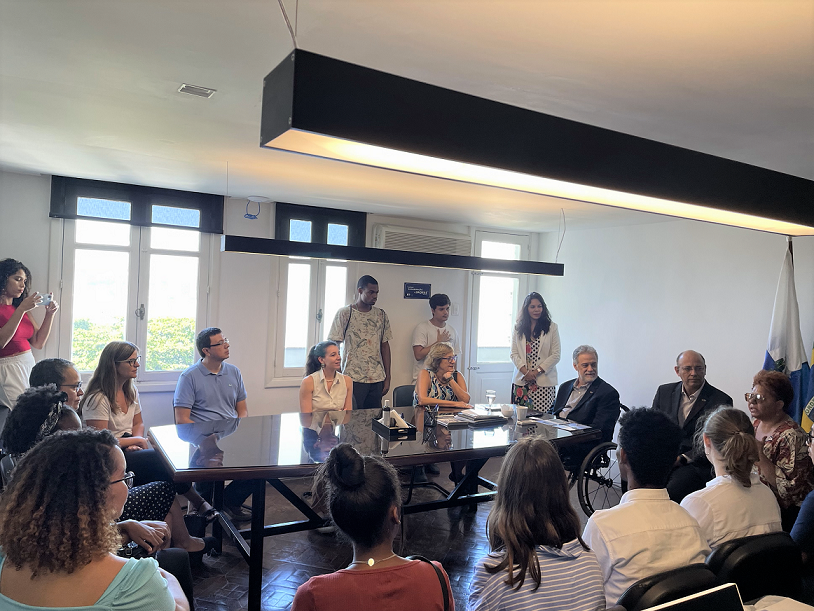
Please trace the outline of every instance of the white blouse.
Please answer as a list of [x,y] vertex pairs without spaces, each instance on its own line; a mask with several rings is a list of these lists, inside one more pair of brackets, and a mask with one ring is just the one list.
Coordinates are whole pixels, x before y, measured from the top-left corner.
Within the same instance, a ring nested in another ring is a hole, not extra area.
[[345,376],[337,372],[333,383],[329,391],[328,389],[323,370],[321,369],[310,375],[313,382],[312,405],[312,411],[343,410],[347,395],[348,388],[346,383]]
[[82,408],[82,418],[84,424],[89,420],[101,420],[107,422],[107,427],[117,439],[126,433],[132,434],[133,424],[135,415],[141,412],[138,394],[136,390],[135,399],[129,406],[126,413],[120,410],[114,413],[111,409],[110,402],[104,394],[100,392],[90,396]]

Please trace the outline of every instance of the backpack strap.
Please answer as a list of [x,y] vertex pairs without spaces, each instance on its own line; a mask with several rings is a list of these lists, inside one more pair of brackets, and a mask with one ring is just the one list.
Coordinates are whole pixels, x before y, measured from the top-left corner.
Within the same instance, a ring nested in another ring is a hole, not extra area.
[[412,555],[407,557],[408,560],[419,560],[428,563],[434,570],[439,580],[441,586],[444,605],[444,611],[449,611],[449,592],[446,580],[440,569],[428,559],[426,557],[419,555]]
[[347,330],[349,326],[352,314],[352,304],[348,306],[349,310],[348,320],[347,321],[344,328],[343,333],[343,341],[345,341],[346,337]]

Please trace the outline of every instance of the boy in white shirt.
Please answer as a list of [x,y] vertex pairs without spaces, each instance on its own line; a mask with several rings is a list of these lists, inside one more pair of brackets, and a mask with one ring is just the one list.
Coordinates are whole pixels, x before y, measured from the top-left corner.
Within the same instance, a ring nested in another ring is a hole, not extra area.
[[424,366],[424,361],[431,347],[439,342],[451,346],[455,355],[459,355],[461,351],[458,335],[454,328],[446,323],[450,314],[450,298],[445,294],[434,294],[429,299],[432,315],[431,319],[418,324],[413,332],[412,343],[414,358],[412,381],[415,385],[419,372]]

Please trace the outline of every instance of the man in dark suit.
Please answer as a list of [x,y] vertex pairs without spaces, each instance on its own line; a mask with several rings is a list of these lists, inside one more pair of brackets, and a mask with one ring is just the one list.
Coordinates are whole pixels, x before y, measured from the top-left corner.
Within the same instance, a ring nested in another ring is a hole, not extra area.
[[694,451],[693,441],[697,430],[703,423],[709,412],[722,405],[734,405],[731,397],[706,382],[706,366],[704,357],[698,352],[688,350],[678,354],[675,370],[680,382],[660,385],[654,398],[652,407],[664,413],[682,429],[682,439],[678,456],[666,487],[671,499],[679,503],[687,494],[703,488],[712,477],[712,467],[703,452]]
[[620,412],[620,402],[619,393],[609,384],[598,377],[598,354],[592,346],[582,345],[573,350],[573,365],[579,376],[560,385],[552,412],[559,417],[587,425],[602,430],[602,441],[612,441],[614,428]]

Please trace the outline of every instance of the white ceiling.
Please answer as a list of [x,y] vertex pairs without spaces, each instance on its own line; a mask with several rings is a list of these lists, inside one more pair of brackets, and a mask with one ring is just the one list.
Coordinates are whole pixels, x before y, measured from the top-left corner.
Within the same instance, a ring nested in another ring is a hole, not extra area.
[[[556,228],[563,207],[571,227],[638,223],[659,220],[652,215],[379,170],[258,148],[262,78],[294,47],[276,0],[0,0],[0,169],[65,175],[241,196],[262,195],[276,200],[500,227],[542,231]],[[814,1],[810,0],[564,0],[298,0],[285,0],[301,48],[476,95],[741,161],[814,180]],[[182,81],[219,90],[210,101],[176,93]]]

